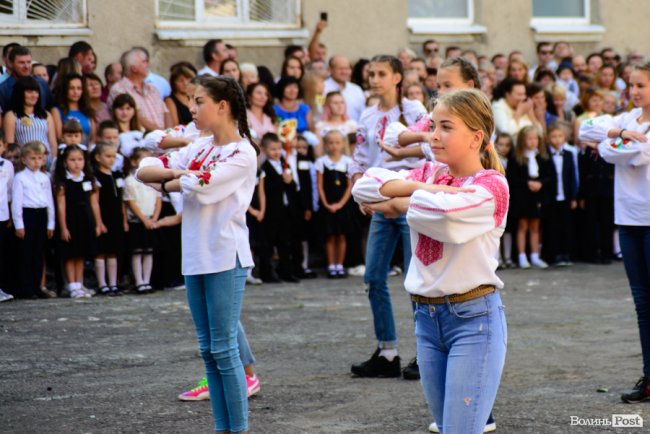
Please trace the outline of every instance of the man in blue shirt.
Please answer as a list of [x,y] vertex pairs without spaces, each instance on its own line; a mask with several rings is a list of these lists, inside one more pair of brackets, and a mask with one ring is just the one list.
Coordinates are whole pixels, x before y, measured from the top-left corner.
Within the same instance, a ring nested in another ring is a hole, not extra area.
[[[13,91],[17,79],[32,75],[32,58],[30,50],[27,47],[19,46],[13,48],[8,56],[9,65],[11,65],[11,74],[4,82],[0,83],[0,107],[3,113],[7,112],[10,108]],[[45,110],[51,109],[54,105],[54,98],[46,82],[39,77],[35,77],[39,84],[42,104]]]

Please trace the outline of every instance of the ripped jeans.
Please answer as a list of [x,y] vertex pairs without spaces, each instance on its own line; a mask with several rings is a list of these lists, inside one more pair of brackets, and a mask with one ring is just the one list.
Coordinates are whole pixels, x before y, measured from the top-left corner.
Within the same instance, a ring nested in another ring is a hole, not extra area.
[[507,328],[504,309],[498,291],[470,301],[437,305],[417,304],[415,312],[415,330],[417,345],[417,358],[420,370],[422,387],[431,412],[442,433],[451,434],[475,434],[482,433],[495,400],[505,360],[507,339]]

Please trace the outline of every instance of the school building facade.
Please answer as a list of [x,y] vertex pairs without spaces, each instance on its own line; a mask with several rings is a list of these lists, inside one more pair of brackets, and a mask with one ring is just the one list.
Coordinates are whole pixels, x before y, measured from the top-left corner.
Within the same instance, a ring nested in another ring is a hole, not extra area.
[[94,47],[98,57],[98,73],[109,63],[118,59],[121,52],[135,45],[143,46],[151,51],[151,68],[165,76],[171,64],[184,59],[202,67],[201,47],[210,38],[221,38],[239,48],[239,60],[263,64],[278,72],[282,59],[283,47],[289,44],[307,44],[322,11],[327,13],[329,23],[320,40],[327,45],[328,55],[343,54],[354,60],[380,53],[396,53],[399,47],[409,46],[419,53],[423,40],[435,39],[443,50],[449,44],[471,49],[487,55],[519,49],[531,61],[535,60],[535,46],[538,41],[568,41],[582,54],[610,46],[623,55],[634,49],[645,51],[648,33],[647,18],[650,14],[650,1],[644,0],[107,0],[0,0],[0,46],[13,41],[32,47],[35,59],[44,63],[55,63],[67,54],[68,47],[77,40],[86,40]]

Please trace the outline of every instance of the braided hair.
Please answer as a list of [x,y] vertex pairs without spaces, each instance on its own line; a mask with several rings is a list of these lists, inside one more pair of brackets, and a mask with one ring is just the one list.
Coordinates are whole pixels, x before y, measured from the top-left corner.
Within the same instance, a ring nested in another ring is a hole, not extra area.
[[246,100],[243,90],[237,81],[230,77],[224,76],[214,77],[203,75],[191,80],[205,89],[211,99],[216,102],[225,101],[229,104],[233,120],[237,123],[240,136],[247,138],[258,154],[260,153],[259,147],[252,138],[248,124],[246,108]]
[[399,122],[406,126],[407,124],[403,112],[402,99],[402,95],[403,67],[401,61],[397,57],[390,55],[376,55],[371,59],[370,63],[387,63],[392,71],[393,73],[400,74],[401,79],[397,85],[397,98],[398,106],[400,114],[399,118]]

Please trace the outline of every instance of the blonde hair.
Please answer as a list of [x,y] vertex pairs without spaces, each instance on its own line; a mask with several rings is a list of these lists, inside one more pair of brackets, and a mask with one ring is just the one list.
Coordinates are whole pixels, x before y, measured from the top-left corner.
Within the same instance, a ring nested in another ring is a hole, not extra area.
[[554,83],[549,84],[548,88],[547,86],[547,91],[549,91],[553,97],[557,97],[566,98],[566,90],[563,85],[554,82]]
[[325,147],[326,155],[327,153],[327,148],[330,141],[332,137],[336,135],[340,136],[343,143],[343,154],[348,155],[350,154],[349,144],[348,141],[347,136],[337,129],[332,129],[326,133],[323,137],[323,144]]
[[437,103],[442,104],[455,116],[461,119],[471,131],[483,131],[483,140],[480,147],[480,158],[482,166],[486,169],[492,169],[504,174],[506,174],[498,154],[490,142],[490,138],[494,128],[494,120],[490,101],[484,93],[476,89],[464,89],[451,92],[438,98]]
[[514,154],[516,161],[521,165],[527,164],[526,149],[526,140],[528,135],[532,132],[538,137],[538,153],[542,159],[547,159],[546,146],[543,137],[538,128],[532,125],[528,125],[520,129],[519,133],[517,135],[516,144]]
[[47,152],[47,147],[42,142],[38,141],[30,141],[23,145],[21,153],[21,157],[25,157],[30,154],[45,155]]

